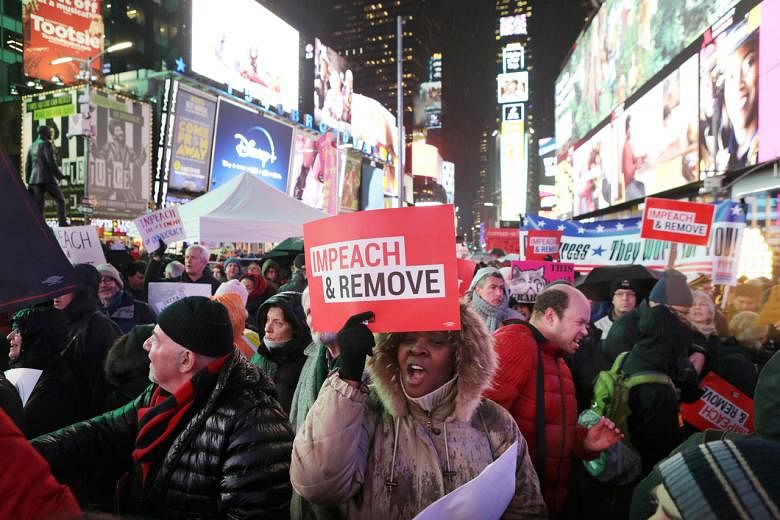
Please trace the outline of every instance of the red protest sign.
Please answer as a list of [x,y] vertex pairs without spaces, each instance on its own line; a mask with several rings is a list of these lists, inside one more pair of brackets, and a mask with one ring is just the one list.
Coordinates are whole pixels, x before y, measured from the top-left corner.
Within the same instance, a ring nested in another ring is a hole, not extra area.
[[713,222],[715,206],[711,204],[681,201],[651,197],[646,199],[640,236],[642,238],[704,246],[708,245],[709,237]]
[[525,251],[525,258],[529,260],[558,260],[561,240],[562,235],[562,231],[550,230],[527,230],[527,241]]
[[705,391],[700,399],[692,403],[682,403],[680,407],[683,420],[702,431],[708,428],[713,428],[742,433],[750,433],[754,431],[754,407],[753,400],[737,389],[714,372],[710,372],[700,383],[700,388]]
[[458,291],[461,298],[467,291],[475,273],[477,263],[466,259],[461,259],[457,259],[458,279]]
[[454,211],[452,205],[373,210],[341,215],[304,224],[304,239],[307,271],[312,310],[313,329],[324,331],[338,331],[350,315],[369,310],[374,312],[376,320],[368,325],[375,332],[456,330],[460,329],[457,263],[455,253]]
[[506,253],[515,253],[519,254],[520,250],[519,245],[519,229],[513,228],[487,228],[485,234],[486,250],[489,251],[496,248],[503,250]]

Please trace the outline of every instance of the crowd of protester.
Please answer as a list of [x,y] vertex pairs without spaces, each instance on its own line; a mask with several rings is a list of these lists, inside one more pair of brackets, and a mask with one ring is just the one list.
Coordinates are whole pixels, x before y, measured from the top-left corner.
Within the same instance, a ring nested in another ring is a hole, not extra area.
[[[178,257],[166,254],[164,244],[156,252],[123,265],[76,265],[77,291],[12,314],[0,380],[0,422],[4,467],[20,469],[3,480],[0,516],[11,518],[74,518],[95,513],[148,518],[411,518],[477,477],[492,463],[510,456],[511,468],[497,481],[504,485],[475,485],[458,504],[451,518],[779,518],[780,510],[780,358],[775,353],[780,336],[780,287],[765,279],[745,280],[723,292],[705,274],[689,279],[671,268],[644,295],[634,279],[613,279],[606,302],[593,301],[569,283],[552,283],[529,299],[510,294],[510,272],[497,262],[479,266],[460,306],[461,330],[370,333],[371,311],[351,317],[340,330],[314,330],[304,255],[296,255],[289,266],[270,258],[258,263],[235,256],[214,259],[204,246],[191,245]],[[701,398],[700,382],[712,372],[755,401],[754,434],[699,430],[682,420],[680,405]],[[587,424],[580,418],[590,409],[595,378],[619,359],[626,377],[653,372],[667,379],[631,387],[628,402],[631,412],[622,430],[606,416]],[[587,472],[585,465],[629,442],[641,459],[630,481],[607,482]],[[208,283],[212,296],[181,298],[156,314],[148,301],[150,282]]]

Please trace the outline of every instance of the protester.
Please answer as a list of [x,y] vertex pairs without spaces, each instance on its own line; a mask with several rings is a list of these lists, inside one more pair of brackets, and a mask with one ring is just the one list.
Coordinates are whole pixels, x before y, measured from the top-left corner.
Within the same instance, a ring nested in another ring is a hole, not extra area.
[[121,513],[148,517],[185,518],[280,517],[288,513],[290,492],[288,473],[293,433],[281,408],[274,398],[271,383],[235,351],[231,327],[225,307],[204,297],[186,297],[163,309],[152,335],[145,345],[151,361],[149,376],[154,383],[138,398],[122,408],[35,439],[32,444],[50,464],[55,475],[65,475],[69,472],[89,472],[104,459],[115,459],[131,451],[134,462],[127,495],[119,499]]
[[[553,285],[538,295],[531,318],[528,323],[511,324],[497,330],[495,336],[499,365],[492,387],[485,391],[485,397],[494,400],[510,412],[528,442],[530,454],[539,477],[545,502],[553,518],[563,510],[567,496],[572,455],[579,459],[589,460],[596,457],[598,453],[620,440],[621,435],[612,422],[605,418],[588,430],[577,424],[577,407],[574,387],[570,371],[563,360],[563,356],[574,353],[579,347],[579,342],[588,332],[590,306],[585,296],[575,288],[565,285]],[[539,406],[544,408],[543,417],[538,416]]]
[[279,284],[280,270],[280,266],[274,259],[268,259],[263,262],[261,270],[262,275],[268,283],[269,286],[273,288],[274,291],[278,291]]
[[73,373],[60,355],[68,339],[68,321],[64,312],[55,309],[38,307],[31,307],[15,312],[12,322],[13,341],[19,346],[19,355],[10,363],[11,369],[20,368],[31,369],[38,372],[36,380],[27,382],[27,393],[23,410],[26,435],[32,437],[49,432],[78,420],[78,395]]
[[594,326],[602,332],[601,338],[606,338],[615,320],[636,308],[637,300],[637,292],[636,284],[631,280],[614,280],[610,286],[611,308],[607,314],[598,320],[594,322]]
[[768,340],[766,346],[767,351],[776,351],[780,344],[780,285],[774,285],[766,295],[767,299],[762,306],[757,324],[769,325]]
[[225,275],[225,279],[222,281],[236,280],[240,279],[242,274],[241,265],[239,259],[234,257],[226,259],[223,265]]
[[220,282],[225,282],[227,279],[223,265],[224,264],[218,263],[214,263],[211,268],[212,275],[214,279]]
[[721,354],[721,340],[717,331],[715,304],[708,293],[700,290],[692,290],[693,302],[688,314],[687,318],[694,331],[692,347],[694,352],[690,354],[689,358],[700,378],[705,376],[715,356]]
[[171,281],[180,278],[184,274],[185,270],[185,266],[181,262],[173,260],[165,266],[164,272],[164,276],[165,280]]
[[136,325],[129,333],[117,339],[108,351],[104,367],[104,371],[108,385],[103,407],[107,410],[112,410],[125,405],[139,396],[149,386],[149,357],[143,346],[146,340],[151,336],[155,326],[154,324]]
[[343,366],[328,377],[295,440],[290,477],[295,490],[314,503],[329,505],[345,504],[348,518],[411,518],[435,501],[475,478],[491,462],[517,442],[517,461],[513,475],[504,476],[515,481],[515,493],[502,515],[508,518],[544,518],[546,514],[537,479],[529,458],[527,444],[510,415],[494,403],[481,398],[482,392],[488,388],[496,366],[493,342],[482,320],[465,305],[461,305],[461,331],[393,333],[382,336],[367,364],[373,385],[367,387],[361,382],[367,355],[371,356],[374,338],[362,321],[373,317],[372,313],[352,316],[337,337]]
[[68,343],[63,355],[74,373],[78,390],[79,418],[87,418],[105,410],[100,409],[105,383],[103,372],[103,365],[107,351],[113,343],[121,334],[121,330],[110,318],[100,311],[97,293],[100,281],[100,275],[94,266],[86,264],[76,264],[74,270],[78,287],[77,291],[53,298],[54,308],[64,311],[68,318]]
[[213,277],[208,269],[209,253],[207,249],[200,245],[192,245],[185,250],[185,270],[180,277],[172,279],[172,281],[178,281],[188,283],[193,283],[210,284],[212,295],[220,285],[220,282],[213,278]]
[[302,292],[305,290],[308,284],[306,276],[305,259],[305,255],[299,253],[294,259],[292,266],[292,273],[290,281],[280,287],[279,292],[287,291]]
[[51,132],[48,126],[40,125],[37,132],[38,136],[27,151],[25,166],[25,175],[29,191],[41,215],[44,213],[44,199],[46,193],[53,197],[57,206],[59,226],[67,226],[65,199],[57,181],[62,179],[63,175],[55,160],[54,150],[51,141]]
[[234,279],[221,284],[212,299],[223,304],[227,309],[233,331],[235,346],[244,356],[248,361],[255,354],[260,343],[259,335],[254,331],[245,328],[248,315],[246,308],[247,296],[248,296],[246,288],[237,280]]
[[155,316],[149,305],[139,300],[135,300],[130,293],[124,290],[124,283],[121,276],[116,268],[110,264],[100,264],[96,266],[101,277],[98,292],[98,296],[104,311],[119,327],[122,333],[127,333],[136,325],[155,323]]
[[499,270],[492,267],[485,267],[477,271],[472,280],[465,297],[471,309],[475,311],[485,322],[488,329],[491,333],[498,329],[506,319],[522,319],[521,315],[508,307],[509,295],[505,282]]
[[731,320],[729,324],[731,335],[724,343],[723,350],[718,357],[717,366],[713,370],[739,389],[751,397],[757,381],[758,375],[769,357],[762,352],[762,346],[767,336],[769,326],[758,324],[759,314],[747,310],[736,314]]
[[255,320],[257,329],[261,335],[261,343],[251,360],[253,364],[261,368],[274,383],[278,398],[286,414],[290,413],[293,395],[306,358],[304,351],[311,341],[311,337],[301,303],[301,293],[289,292],[281,292],[269,298],[258,309]]
[[250,262],[252,263],[249,263],[246,269],[246,273],[249,274],[254,274],[260,277],[264,277],[263,276],[262,270],[259,264],[255,262]]
[[142,261],[133,261],[127,269],[126,274],[127,284],[126,289],[134,299],[144,302],[147,302],[148,298],[148,293],[145,281],[145,274],[147,266],[147,263]]
[[738,285],[734,291],[734,297],[732,302],[726,311],[726,316],[728,323],[739,312],[745,311],[758,312],[760,309],[761,287],[757,285],[749,283],[742,283]]
[[248,313],[248,324],[251,328],[255,328],[255,317],[260,306],[264,302],[275,293],[274,289],[270,286],[264,277],[251,273],[246,273],[241,277],[240,281],[248,291],[246,308]]
[[[713,302],[717,301],[715,287],[712,283],[712,278],[703,273],[697,273],[695,278],[688,282],[688,284],[692,291],[698,290],[703,292],[708,295]],[[715,317],[714,319],[718,336],[723,337],[728,337],[728,322],[720,308],[716,306],[715,309]]]

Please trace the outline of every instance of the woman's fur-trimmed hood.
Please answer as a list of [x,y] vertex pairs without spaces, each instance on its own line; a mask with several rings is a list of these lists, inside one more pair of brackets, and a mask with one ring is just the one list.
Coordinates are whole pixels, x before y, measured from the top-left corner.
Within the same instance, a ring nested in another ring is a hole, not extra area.
[[[483,391],[490,387],[498,363],[494,348],[493,336],[489,333],[482,319],[465,305],[460,305],[461,331],[453,331],[455,346],[456,372],[458,376],[456,387],[454,417],[461,421],[469,421],[480,403]],[[367,363],[367,367],[382,403],[392,416],[403,416],[409,413],[408,403],[401,386],[399,375],[400,369],[397,356],[399,334],[392,333],[379,336],[372,356]]]

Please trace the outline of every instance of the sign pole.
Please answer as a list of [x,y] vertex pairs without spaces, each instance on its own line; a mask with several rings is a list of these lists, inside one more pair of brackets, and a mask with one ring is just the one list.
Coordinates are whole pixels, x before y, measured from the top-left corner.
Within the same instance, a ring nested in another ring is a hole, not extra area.
[[403,95],[403,17],[399,15],[397,18],[397,30],[396,34],[397,44],[397,54],[396,58],[397,68],[397,111],[398,149],[396,150],[397,162],[397,167],[396,176],[398,183],[399,208],[404,206],[404,166],[405,144],[404,140]]

